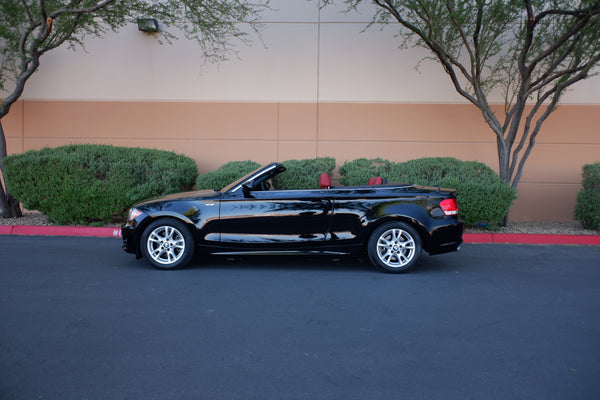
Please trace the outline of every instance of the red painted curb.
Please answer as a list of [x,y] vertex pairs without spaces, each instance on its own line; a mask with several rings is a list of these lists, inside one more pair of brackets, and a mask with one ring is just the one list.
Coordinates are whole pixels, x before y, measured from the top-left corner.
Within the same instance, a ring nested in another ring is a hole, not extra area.
[[5,233],[0,229],[0,234],[28,235],[51,236],[81,236],[104,237],[121,237],[121,228],[115,227],[98,227],[64,226],[27,226],[15,225],[10,227],[12,231]]
[[495,243],[509,243],[532,244],[560,244],[583,245],[600,245],[600,236],[596,235],[561,235],[539,234],[493,234]]
[[493,243],[493,234],[489,233],[464,233],[462,238],[465,243]]
[[462,240],[466,243],[499,243],[522,244],[551,244],[574,245],[600,245],[600,235],[563,235],[541,234],[521,234],[499,233],[465,233]]

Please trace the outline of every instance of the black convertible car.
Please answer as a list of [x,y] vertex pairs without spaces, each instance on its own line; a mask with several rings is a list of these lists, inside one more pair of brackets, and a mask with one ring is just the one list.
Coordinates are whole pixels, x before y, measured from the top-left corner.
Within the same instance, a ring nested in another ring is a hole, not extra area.
[[231,255],[240,254],[300,254],[361,255],[366,253],[374,267],[389,272],[400,272],[408,270],[416,264],[423,250],[431,254],[438,254],[457,250],[462,242],[463,224],[458,218],[458,209],[454,190],[424,187],[408,184],[385,184],[381,178],[374,178],[363,186],[332,187],[328,174],[322,174],[319,180],[320,189],[294,190],[272,190],[270,179],[286,170],[280,163],[273,163],[251,173],[226,187],[216,191],[198,191],[172,195],[140,203],[130,209],[127,223],[122,230],[124,251],[143,257],[158,269],[178,269],[187,265],[195,253]]

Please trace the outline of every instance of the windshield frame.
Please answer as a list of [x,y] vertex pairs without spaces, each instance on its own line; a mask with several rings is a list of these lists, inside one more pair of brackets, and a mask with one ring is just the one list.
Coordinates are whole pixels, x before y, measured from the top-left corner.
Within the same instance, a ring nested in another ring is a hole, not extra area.
[[285,171],[286,169],[282,164],[278,163],[271,163],[271,164],[261,167],[253,171],[223,188],[218,192],[223,193],[227,193],[231,194],[236,193],[241,190],[244,185],[252,186],[259,178],[263,178],[264,175],[268,176],[264,179],[270,179],[279,174]]

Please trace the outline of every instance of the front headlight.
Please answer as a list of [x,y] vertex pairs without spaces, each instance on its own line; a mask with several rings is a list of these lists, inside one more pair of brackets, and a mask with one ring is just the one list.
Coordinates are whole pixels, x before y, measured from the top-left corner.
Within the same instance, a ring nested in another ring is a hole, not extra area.
[[138,216],[142,214],[143,213],[139,210],[135,208],[131,208],[129,211],[128,218],[128,222],[131,222],[135,220]]

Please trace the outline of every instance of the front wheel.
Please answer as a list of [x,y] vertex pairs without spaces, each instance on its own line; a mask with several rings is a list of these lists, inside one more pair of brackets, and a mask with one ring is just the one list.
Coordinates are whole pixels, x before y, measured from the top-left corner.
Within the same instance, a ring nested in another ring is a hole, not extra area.
[[193,237],[189,230],[184,223],[175,219],[167,218],[169,219],[160,219],[151,223],[143,232],[140,245],[144,258],[155,267],[159,269],[179,269],[184,267],[189,263],[193,256],[195,246]]
[[396,273],[406,271],[413,267],[417,262],[422,252],[422,243],[420,237],[413,227],[407,224],[400,222],[391,222],[383,225],[374,230],[368,241],[367,250],[369,258],[373,266],[384,271]]

